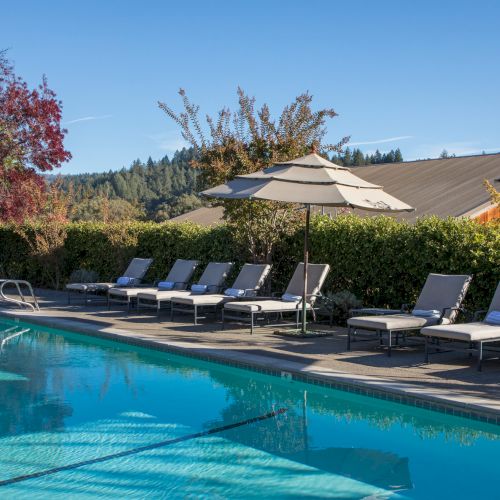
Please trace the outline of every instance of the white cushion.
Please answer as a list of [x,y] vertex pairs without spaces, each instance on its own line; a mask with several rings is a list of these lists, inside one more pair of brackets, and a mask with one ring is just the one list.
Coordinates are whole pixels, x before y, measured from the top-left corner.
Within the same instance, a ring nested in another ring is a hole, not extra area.
[[208,305],[216,305],[224,303],[225,301],[229,301],[233,298],[220,294],[201,294],[195,295],[191,294],[184,296],[175,296],[170,300],[174,303],[177,303],[189,305]]
[[[300,305],[296,302],[286,302],[278,300],[262,300],[252,302],[246,301],[228,302],[224,305],[224,309],[248,313],[260,311],[267,312],[279,312],[296,311],[297,309],[302,310],[302,305]],[[307,308],[310,309],[310,304],[307,304]]]
[[428,317],[427,318],[414,316],[409,314],[397,314],[393,315],[371,316],[362,316],[350,318],[347,321],[348,325],[362,329],[387,331],[392,330],[417,329],[426,326],[432,325],[438,323],[438,318]]
[[182,295],[189,295],[190,292],[185,290],[168,290],[164,291],[153,289],[142,289],[138,289],[137,297],[140,299],[153,301],[164,300],[170,300],[173,296],[178,297]]
[[453,340],[470,341],[468,342],[483,340],[492,340],[496,339],[500,340],[500,325],[490,325],[483,322],[473,322],[475,323],[470,323],[447,325],[442,325],[426,327],[421,330],[421,333],[426,336],[442,338]]

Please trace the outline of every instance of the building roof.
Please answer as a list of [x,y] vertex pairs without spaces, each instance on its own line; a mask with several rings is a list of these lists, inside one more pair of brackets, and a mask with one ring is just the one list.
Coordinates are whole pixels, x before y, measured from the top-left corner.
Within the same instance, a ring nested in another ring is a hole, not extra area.
[[[391,214],[395,218],[413,222],[418,217],[433,215],[443,218],[450,216],[455,217],[474,217],[490,207],[489,196],[483,184],[485,178],[493,183],[498,182],[500,171],[500,154],[468,156],[443,159],[427,160],[356,167],[351,169],[354,174],[369,182],[383,186],[385,191],[416,208],[416,212]],[[205,225],[222,222],[222,207],[208,207],[195,210],[172,219],[172,221],[191,221]],[[375,214],[356,210],[356,214],[373,216]],[[325,212],[334,212],[329,207]]]

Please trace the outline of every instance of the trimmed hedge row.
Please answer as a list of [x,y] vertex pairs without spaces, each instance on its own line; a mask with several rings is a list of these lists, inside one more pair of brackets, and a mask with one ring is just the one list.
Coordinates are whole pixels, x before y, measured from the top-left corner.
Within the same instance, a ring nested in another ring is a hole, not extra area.
[[[360,218],[349,214],[332,219],[320,216],[313,218],[311,229],[311,261],[329,263],[332,267],[324,290],[349,290],[362,299],[365,305],[378,306],[398,306],[415,300],[429,272],[466,274],[474,274],[474,279],[467,300],[469,308],[487,307],[500,277],[500,225],[494,223],[482,225],[470,220],[425,218],[413,225],[398,222],[388,217]],[[240,265],[249,259],[248,251],[235,239],[227,226],[204,227],[189,223],[145,223],[136,222],[124,224],[69,223],[62,274],[67,281],[72,271],[80,268],[96,271],[103,281],[118,277],[133,256],[154,257],[154,263],[147,276],[152,279],[163,277],[176,258],[192,258],[201,260],[200,272],[208,261],[233,261]],[[27,279],[37,285],[46,286],[40,266],[30,255],[26,244],[9,226],[0,226],[0,272],[2,276]],[[282,241],[275,250],[272,283],[273,289],[282,289],[288,281],[297,262],[302,259],[303,246],[303,234],[300,230],[297,234]]]

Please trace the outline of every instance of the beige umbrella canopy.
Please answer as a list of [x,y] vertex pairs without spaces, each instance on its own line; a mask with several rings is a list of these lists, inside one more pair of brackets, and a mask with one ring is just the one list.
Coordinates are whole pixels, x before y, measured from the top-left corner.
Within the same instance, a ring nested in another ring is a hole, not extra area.
[[231,199],[258,199],[302,204],[306,206],[306,223],[304,247],[304,287],[302,305],[302,333],[306,333],[306,313],[307,305],[305,296],[307,288],[308,240],[311,205],[357,208],[372,211],[390,212],[413,211],[412,207],[383,191],[382,186],[372,184],[356,176],[347,168],[336,165],[315,153],[307,155],[287,162],[277,163],[266,169],[253,173],[239,176],[225,184],[203,191],[202,195],[209,197]]

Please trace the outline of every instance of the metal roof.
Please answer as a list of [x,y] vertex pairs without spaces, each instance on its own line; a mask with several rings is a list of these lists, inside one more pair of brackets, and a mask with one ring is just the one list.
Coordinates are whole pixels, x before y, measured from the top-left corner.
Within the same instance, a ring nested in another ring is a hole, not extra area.
[[[443,218],[450,216],[455,217],[465,216],[472,217],[484,210],[489,205],[489,196],[483,184],[485,178],[493,183],[498,180],[500,172],[500,153],[499,154],[482,155],[386,164],[352,168],[351,172],[368,182],[383,186],[385,191],[416,208],[415,212],[393,214],[389,216],[414,222],[417,217],[433,215]],[[205,225],[222,222],[222,207],[196,209],[171,220],[174,221],[191,221]],[[359,215],[374,215],[372,213],[355,210]],[[325,208],[325,213],[332,212],[332,208]]]

